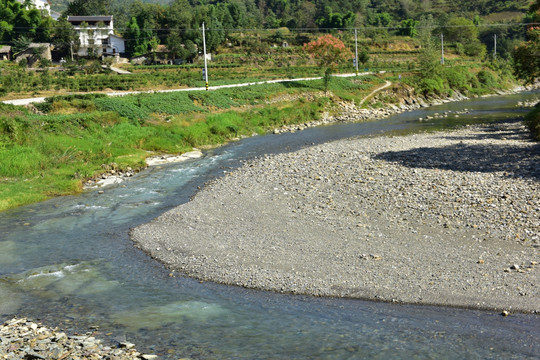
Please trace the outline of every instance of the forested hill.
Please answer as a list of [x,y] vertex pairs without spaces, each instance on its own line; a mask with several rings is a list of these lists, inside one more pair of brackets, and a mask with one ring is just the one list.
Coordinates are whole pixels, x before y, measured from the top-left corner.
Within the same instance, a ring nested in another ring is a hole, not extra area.
[[[268,28],[279,27],[300,28],[335,27],[340,24],[344,27],[377,25],[390,26],[394,25],[405,19],[417,19],[422,16],[431,14],[435,19],[451,16],[461,16],[473,18],[475,16],[487,17],[492,16],[493,20],[501,21],[520,18],[535,0],[310,0],[184,0],[189,2],[192,9],[202,6],[222,4],[234,9],[242,14],[246,21],[251,25],[263,25]],[[111,13],[116,13],[117,17],[123,18],[127,8],[131,7],[133,3],[153,3],[165,6],[175,2],[185,2],[176,0],[87,0],[85,8],[101,9],[106,8]],[[61,12],[67,11],[70,3],[82,2],[77,0],[52,0],[52,9]]]

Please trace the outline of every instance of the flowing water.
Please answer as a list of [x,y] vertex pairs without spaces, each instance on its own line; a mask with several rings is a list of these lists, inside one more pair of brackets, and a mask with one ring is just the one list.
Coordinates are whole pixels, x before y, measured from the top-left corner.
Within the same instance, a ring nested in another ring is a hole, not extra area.
[[[159,354],[161,358],[272,359],[385,359],[390,358],[415,359],[511,359],[538,358],[540,353],[540,317],[536,315],[501,316],[497,313],[436,307],[399,305],[343,299],[329,299],[269,293],[197,281],[180,277],[169,277],[169,271],[134,247],[128,236],[128,229],[148,221],[174,206],[187,201],[207,181],[240,165],[242,160],[269,153],[294,150],[312,144],[353,136],[371,136],[383,133],[399,134],[424,130],[444,128],[482,121],[513,119],[524,114],[515,106],[519,100],[538,97],[538,92],[448,104],[398,115],[381,121],[327,126],[290,134],[253,137],[207,152],[203,158],[149,169],[117,186],[106,188],[102,194],[90,191],[78,196],[64,197],[2,213],[0,217],[0,321],[16,315],[29,317],[77,333],[92,331],[110,343],[127,340],[135,343],[141,352]],[[471,109],[467,115],[420,123],[417,118],[455,110]]]

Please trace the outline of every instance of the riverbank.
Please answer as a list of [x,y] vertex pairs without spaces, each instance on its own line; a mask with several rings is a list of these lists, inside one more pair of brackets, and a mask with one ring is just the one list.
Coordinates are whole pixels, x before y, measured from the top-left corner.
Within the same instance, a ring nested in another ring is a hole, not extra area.
[[528,132],[520,122],[466,128],[456,131],[405,136],[351,139],[310,147],[293,153],[268,156],[252,161],[203,188],[191,201],[164,214],[150,223],[131,230],[131,235],[136,245],[180,274],[203,280],[252,288],[309,295],[359,298],[402,303],[427,304],[506,311],[539,312],[540,235],[540,147],[528,140]]
[[114,346],[103,345],[101,340],[95,338],[96,334],[91,332],[85,334],[69,335],[56,328],[49,328],[24,318],[15,318],[0,325],[0,359],[111,359],[124,360],[143,359],[148,360],[158,358],[152,354],[142,354],[136,350],[134,344],[127,342],[122,342]]

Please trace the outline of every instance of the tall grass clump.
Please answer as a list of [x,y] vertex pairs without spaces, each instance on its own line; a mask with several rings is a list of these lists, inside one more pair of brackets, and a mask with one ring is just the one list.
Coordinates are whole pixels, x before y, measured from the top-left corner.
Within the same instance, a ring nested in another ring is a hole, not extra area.
[[226,113],[218,114],[209,116],[207,120],[208,127],[210,132],[220,137],[224,140],[227,140],[238,136],[239,132],[245,127],[245,121],[238,113],[232,112],[228,112]]
[[47,157],[36,149],[28,146],[12,146],[12,147],[0,150],[2,157],[2,161],[0,161],[0,176],[11,178],[16,177],[33,176],[38,175],[41,170],[46,169],[49,162]]

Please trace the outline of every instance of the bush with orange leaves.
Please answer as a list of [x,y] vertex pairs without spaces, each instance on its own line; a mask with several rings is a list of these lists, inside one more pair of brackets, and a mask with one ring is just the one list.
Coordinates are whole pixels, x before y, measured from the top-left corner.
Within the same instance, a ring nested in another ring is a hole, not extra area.
[[343,42],[330,34],[321,36],[315,40],[308,43],[304,44],[303,49],[306,52],[313,58],[318,59],[319,66],[335,67],[340,63],[351,60],[353,57],[351,50],[345,46]]

